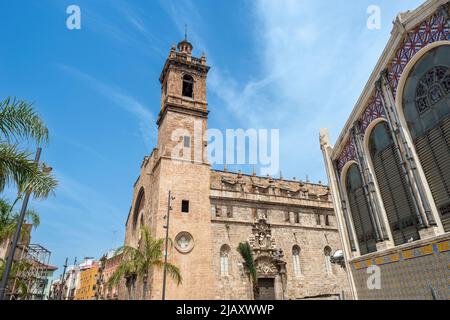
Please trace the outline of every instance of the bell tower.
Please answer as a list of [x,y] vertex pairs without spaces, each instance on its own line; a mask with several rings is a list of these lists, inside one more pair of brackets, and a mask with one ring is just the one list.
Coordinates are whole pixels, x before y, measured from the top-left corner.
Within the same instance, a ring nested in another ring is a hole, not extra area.
[[[158,118],[158,156],[154,166],[149,175],[153,182],[152,189],[152,201],[158,209],[155,216],[154,233],[157,238],[165,238],[169,190],[174,198],[171,203],[169,236],[173,241],[173,247],[169,249],[169,262],[179,267],[184,281],[178,287],[172,280],[167,282],[167,299],[206,299],[212,296],[214,280],[211,255],[205,253],[210,251],[212,241],[210,191],[211,168],[206,156],[206,136],[208,109],[206,93],[206,81],[209,68],[206,64],[206,58],[204,54],[199,58],[192,56],[193,45],[185,39],[171,49],[160,76],[161,92],[161,108]],[[153,274],[151,294],[153,299],[161,299],[162,273]]]
[[206,163],[207,159],[205,158],[206,142],[203,136],[206,130],[206,122],[208,114],[208,107],[206,93],[206,80],[210,67],[206,65],[205,53],[199,58],[192,56],[193,45],[186,39],[178,43],[177,47],[173,46],[165,63],[160,77],[161,89],[161,110],[157,121],[159,133],[158,146],[161,156],[176,158],[181,158],[192,161]]

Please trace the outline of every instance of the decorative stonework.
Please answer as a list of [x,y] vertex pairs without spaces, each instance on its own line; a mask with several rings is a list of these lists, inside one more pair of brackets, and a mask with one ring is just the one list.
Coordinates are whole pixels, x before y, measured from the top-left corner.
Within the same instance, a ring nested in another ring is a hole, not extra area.
[[187,254],[187,253],[191,252],[194,247],[194,242],[193,238],[191,234],[187,232],[181,232],[176,236],[175,241],[175,248],[181,253]]
[[418,84],[416,90],[416,94],[415,98],[417,111],[421,114],[427,111],[434,105],[450,93],[450,69],[445,66],[438,66],[430,70],[424,75],[423,75]]
[[407,64],[419,50],[427,45],[437,41],[450,40],[450,24],[445,15],[440,12],[432,16],[423,22],[411,31],[406,34],[388,68],[388,79],[393,91],[394,97],[396,97],[397,89],[400,78]]
[[286,263],[283,261],[284,255],[283,250],[278,248],[275,240],[271,232],[271,228],[265,219],[259,219],[253,229],[253,234],[249,237],[248,241],[254,253],[257,271],[259,276],[267,276],[269,275],[274,276],[285,273],[285,267]]
[[367,108],[361,118],[360,125],[360,129],[363,134],[365,133],[369,125],[375,120],[379,118],[386,118],[386,117],[383,105],[383,99],[382,94],[379,89],[376,89],[375,92],[371,98]]
[[279,273],[279,269],[277,265],[274,260],[267,257],[263,257],[259,259],[258,258],[256,268],[258,275],[265,276],[275,276]]
[[275,240],[272,236],[270,226],[265,219],[260,219],[253,229],[253,234],[249,237],[248,241],[252,249],[257,252],[262,251],[269,251],[276,250],[276,244]]
[[353,139],[354,138],[350,138],[345,146],[342,151],[341,154],[337,160],[337,167],[339,172],[341,172],[344,166],[350,161],[357,160],[355,143]]

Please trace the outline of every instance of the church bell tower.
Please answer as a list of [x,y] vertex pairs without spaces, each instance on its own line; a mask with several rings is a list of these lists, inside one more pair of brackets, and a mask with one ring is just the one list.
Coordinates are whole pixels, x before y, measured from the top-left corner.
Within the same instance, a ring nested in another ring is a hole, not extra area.
[[157,121],[159,133],[158,146],[161,156],[184,159],[197,162],[208,163],[205,155],[206,145],[206,140],[204,136],[206,129],[206,122],[208,114],[208,107],[206,93],[206,85],[207,75],[210,67],[206,65],[205,53],[199,58],[192,56],[193,45],[185,39],[179,43],[177,47],[173,46],[165,63],[160,79],[162,91],[161,96],[161,110]]
[[[152,178],[155,183],[152,192],[156,194],[153,201],[157,201],[158,212],[156,217],[155,230],[157,238],[165,238],[168,196],[169,190],[174,198],[171,203],[169,236],[173,241],[173,247],[169,249],[169,262],[179,267],[184,281],[179,287],[168,277],[167,286],[167,299],[208,299],[212,296],[214,279],[212,268],[212,258],[209,253],[212,244],[210,190],[210,165],[207,160],[206,152],[206,136],[208,109],[206,93],[206,81],[209,68],[206,64],[206,58],[204,54],[199,58],[193,56],[193,45],[185,39],[171,49],[160,76],[161,90],[161,108],[158,119],[158,160],[151,174]],[[161,273],[153,277],[152,298],[158,300],[161,296]]]

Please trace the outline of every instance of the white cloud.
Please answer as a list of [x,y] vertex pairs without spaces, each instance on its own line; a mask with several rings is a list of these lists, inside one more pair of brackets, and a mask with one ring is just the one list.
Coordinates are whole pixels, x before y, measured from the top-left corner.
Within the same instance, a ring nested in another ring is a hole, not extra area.
[[[119,42],[127,48],[131,47],[148,56],[152,57],[156,54],[163,57],[166,54],[161,50],[159,45],[161,41],[151,32],[149,30],[144,22],[144,19],[139,15],[129,6],[123,2],[114,2],[110,5],[114,6],[121,16],[121,18],[113,20],[105,18],[99,13],[89,9],[87,5],[83,5],[83,14],[85,17],[82,21],[89,21],[83,27],[90,31],[103,35],[118,42]],[[131,26],[124,28],[123,22],[126,22],[125,26]]]
[[[100,252],[111,249],[111,239],[113,232],[117,230],[119,239],[123,238],[123,212],[113,200],[105,198],[102,192],[91,186],[81,183],[72,177],[60,171],[54,171],[59,183],[55,196],[45,201],[32,201],[29,207],[37,209],[41,216],[41,225],[32,235],[33,241],[37,241],[57,252],[57,256],[62,254],[70,256],[80,254],[84,256],[96,255]],[[49,242],[48,239],[61,239],[58,243]],[[68,247],[74,249],[68,251]]]
[[135,117],[139,124],[140,133],[143,140],[147,147],[150,147],[150,141],[154,141],[154,126],[151,125],[155,123],[153,115],[147,107],[146,107],[133,97],[124,93],[118,88],[112,85],[106,84],[86,73],[72,67],[65,65],[60,65],[61,69],[70,74],[82,80],[116,105]]
[[[235,114],[237,119],[244,119],[244,125],[268,128],[280,128],[282,170],[289,175],[304,176],[308,175],[315,180],[326,180],[321,153],[318,141],[318,132],[321,127],[330,127],[332,134],[337,135],[356,101],[383,47],[383,38],[380,33],[369,36],[363,27],[359,28],[352,24],[352,18],[341,9],[351,9],[351,4],[341,4],[338,13],[328,4],[321,4],[311,0],[259,0],[253,4],[257,16],[254,22],[253,32],[261,58],[259,63],[262,76],[245,83],[238,83],[216,70],[209,82],[209,88],[222,98],[231,114]],[[363,22],[365,11],[360,12]]]

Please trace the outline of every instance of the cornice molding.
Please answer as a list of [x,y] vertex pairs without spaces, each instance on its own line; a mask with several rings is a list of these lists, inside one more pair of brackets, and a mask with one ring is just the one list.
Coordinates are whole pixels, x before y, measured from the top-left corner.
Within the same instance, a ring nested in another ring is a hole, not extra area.
[[159,115],[156,123],[159,127],[168,112],[173,112],[197,117],[207,119],[208,117],[209,111],[207,110],[203,110],[190,108],[185,106],[182,106],[174,104],[167,104],[160,113]]

